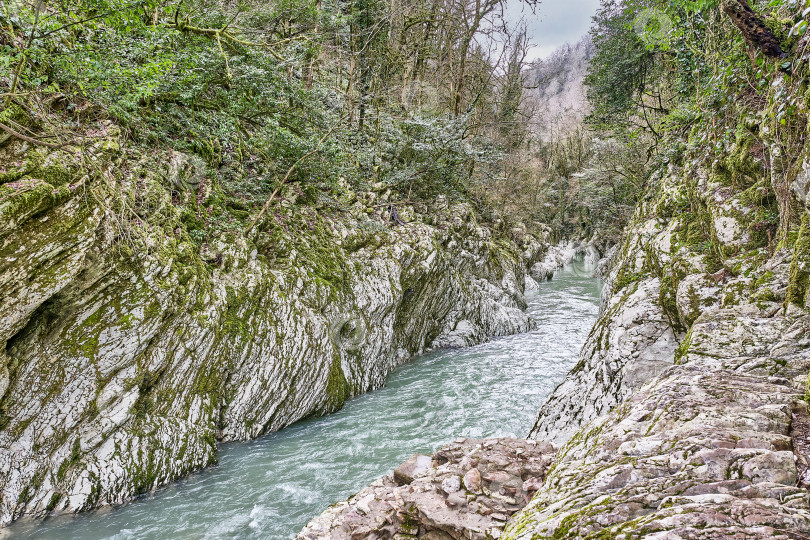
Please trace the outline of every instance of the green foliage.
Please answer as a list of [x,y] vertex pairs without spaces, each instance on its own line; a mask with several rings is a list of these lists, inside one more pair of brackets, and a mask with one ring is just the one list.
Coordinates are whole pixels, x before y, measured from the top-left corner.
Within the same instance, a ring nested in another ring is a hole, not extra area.
[[[415,17],[407,21],[384,0],[337,1],[277,0],[267,3],[212,4],[196,0],[79,0],[75,2],[40,3],[36,0],[10,0],[0,13],[0,65],[11,77],[0,79],[5,98],[0,121],[23,125],[32,132],[44,131],[58,142],[68,142],[95,122],[111,120],[125,130],[129,145],[139,145],[142,150],[170,149],[202,157],[209,196],[179,195],[183,227],[199,245],[211,237],[210,228],[243,228],[282,184],[294,185],[299,203],[312,204],[321,193],[334,198],[347,186],[363,190],[380,181],[399,191],[402,198],[430,198],[442,193],[466,198],[471,183],[500,169],[505,147],[513,150],[520,142],[521,69],[525,34],[510,56],[511,77],[500,93],[491,87],[496,68],[472,47],[464,63],[423,42],[426,36],[448,31],[449,44],[475,38],[448,24],[439,28],[430,19],[452,16],[435,6],[414,0],[399,7]],[[409,97],[399,104],[390,86],[423,84],[432,75],[425,67],[441,55],[443,64],[431,82],[438,88],[450,80],[463,86],[456,97],[462,100],[467,113],[447,115],[460,105],[445,98],[415,107]],[[471,125],[496,125],[488,133]],[[467,71],[453,72],[465,63]]]
[[388,125],[383,157],[380,161],[380,172],[387,184],[418,198],[431,198],[443,193],[459,196],[466,196],[475,166],[493,165],[503,156],[497,149],[483,141],[475,142],[465,138],[468,120],[466,116],[449,121],[443,118],[414,116]]
[[684,7],[689,14],[698,14],[707,12],[709,10],[714,10],[719,6],[720,2],[719,0],[686,0],[684,3]]
[[646,91],[651,81],[651,71],[655,65],[653,52],[646,47],[633,28],[633,21],[643,8],[648,7],[647,3],[638,1],[622,2],[618,0],[604,0],[594,19],[591,34],[596,51],[590,62],[585,83],[588,89],[588,97],[593,109],[589,117],[590,123],[598,127],[603,127],[626,123],[628,115],[635,112],[638,97]]
[[[788,239],[790,231],[798,225],[789,184],[801,162],[807,125],[807,67],[800,59],[798,47],[809,14],[803,3],[794,0],[752,1],[750,6],[759,13],[766,27],[777,36],[787,57],[773,60],[763,55],[754,44],[749,44],[718,1],[630,0],[623,2],[604,0],[592,29],[596,51],[586,83],[594,108],[590,119],[593,126],[615,132],[615,128],[649,136],[649,164],[685,167],[691,175],[701,170],[731,191],[744,191],[766,179],[773,195],[766,203],[755,203],[749,230],[754,243],[772,248]],[[657,9],[673,22],[673,31],[665,47],[642,47],[630,24],[643,9]],[[706,250],[721,259],[722,250],[711,246]]]

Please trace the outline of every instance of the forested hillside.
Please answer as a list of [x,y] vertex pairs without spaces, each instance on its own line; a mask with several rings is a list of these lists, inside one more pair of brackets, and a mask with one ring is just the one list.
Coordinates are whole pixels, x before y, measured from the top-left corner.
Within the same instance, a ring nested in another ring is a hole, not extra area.
[[577,129],[581,129],[583,121],[590,110],[584,81],[593,51],[593,44],[590,36],[586,36],[576,43],[567,43],[554,51],[548,58],[532,61],[526,68],[526,98],[532,114],[531,130],[539,139],[548,140],[564,136]]
[[342,183],[365,187],[381,181],[402,199],[419,200],[442,192],[461,197],[476,189],[485,193],[488,179],[502,172],[501,159],[523,143],[525,129],[518,117],[522,92],[521,63],[526,45],[525,33],[502,22],[502,2],[319,2],[241,3],[132,1],[33,2],[15,1],[4,3],[2,14],[3,111],[0,117],[5,140],[11,138],[48,148],[66,148],[79,159],[92,159],[90,148],[112,125],[141,148],[164,148],[198,155],[215,173],[211,183],[224,202],[203,217],[186,217],[188,231],[199,243],[215,229],[249,227],[259,221],[260,208],[284,183],[310,199],[340,194]]
[[586,121],[591,110],[585,83],[594,49],[593,36],[585,36],[578,43],[562,45],[547,58],[531,62],[525,69],[523,116],[528,132],[525,148],[511,163],[510,173],[501,182],[497,198],[505,214],[523,221],[533,220],[549,224],[556,239],[571,238],[586,238],[602,252],[618,241],[622,229],[631,217],[638,195],[653,164],[646,139],[630,136],[629,132]]
[[[252,439],[342,408],[349,399],[382,386],[395,368],[428,350],[463,347],[535,329],[526,294],[584,252],[604,283],[598,317],[570,371],[533,397],[546,400],[527,439],[461,439],[430,456],[420,455],[311,523],[300,538],[513,538],[803,538],[810,535],[810,418],[807,407],[810,360],[810,147],[806,146],[810,111],[810,7],[798,0],[602,0],[587,38],[530,67],[525,62],[532,41],[523,23],[511,24],[504,0],[280,0],[248,2],[134,0],[6,0],[0,17],[0,523],[123,503],[216,462],[220,442]],[[483,396],[477,409],[451,412],[470,419],[500,408]],[[565,298],[597,308],[584,294],[589,274]],[[553,322],[558,343],[567,340],[567,311]],[[534,372],[552,351],[537,350],[524,366]],[[418,409],[397,412],[429,423]],[[440,400],[450,416],[453,397]]]

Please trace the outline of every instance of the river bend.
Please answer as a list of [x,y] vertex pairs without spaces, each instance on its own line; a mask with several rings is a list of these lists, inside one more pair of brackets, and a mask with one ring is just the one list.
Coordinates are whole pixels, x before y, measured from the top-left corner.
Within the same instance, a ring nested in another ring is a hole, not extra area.
[[527,295],[529,313],[538,323],[538,331],[495,339],[487,343],[466,349],[439,351],[423,355],[392,373],[385,388],[352,399],[341,411],[326,417],[304,421],[252,442],[224,444],[220,449],[219,464],[119,508],[97,510],[80,516],[60,516],[41,521],[22,520],[0,533],[0,537],[47,540],[146,539],[289,539],[330,504],[345,499],[416,452],[428,453],[457,437],[527,436],[540,406],[573,365],[598,312],[600,285],[581,261],[556,273],[554,279]]

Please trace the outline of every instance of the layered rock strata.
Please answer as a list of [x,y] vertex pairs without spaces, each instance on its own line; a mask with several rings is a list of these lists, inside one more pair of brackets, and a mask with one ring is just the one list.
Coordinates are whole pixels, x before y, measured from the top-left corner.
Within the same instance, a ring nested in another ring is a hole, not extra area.
[[763,217],[769,189],[754,178],[743,192],[700,168],[672,168],[661,179],[657,195],[644,200],[607,275],[602,314],[581,353],[580,361],[543,407],[531,436],[561,446],[552,470],[534,500],[509,522],[502,539],[574,538],[804,538],[810,536],[810,493],[807,489],[808,448],[807,375],[810,368],[810,304],[807,297],[807,212],[800,229],[779,248],[772,240]]
[[744,192],[728,184],[697,166],[680,169],[673,166],[658,180],[656,194],[642,201],[622,244],[597,266],[605,281],[602,310],[574,368],[541,410],[531,437],[559,448],[553,463],[532,501],[508,520],[504,529],[490,532],[491,537],[512,540],[603,538],[685,539],[768,538],[795,539],[810,538],[810,419],[807,403],[810,360],[810,214],[804,206],[801,225],[779,246],[773,240],[763,216],[774,209],[768,187],[753,176]]
[[[581,352],[579,362],[542,408],[530,436],[560,446],[586,423],[609,411],[675,363],[679,348],[692,325],[699,316],[739,305],[769,306],[774,311],[787,300],[792,260],[802,259],[787,248],[771,252],[759,218],[759,200],[749,192],[759,193],[763,188],[755,184],[747,192],[737,193],[702,170],[672,169],[661,180],[660,194],[640,205],[623,244],[612,256],[611,268],[605,272],[601,314]],[[681,210],[693,204],[702,208],[698,216]],[[707,241],[705,231],[712,231]],[[709,241],[715,246],[707,251]]]
[[582,538],[597,535],[610,538],[679,538],[702,539],[737,538],[803,538],[810,532],[810,503],[805,464],[800,472],[796,463],[807,463],[806,451],[792,441],[808,437],[795,418],[807,418],[804,385],[810,362],[810,315],[794,309],[787,317],[775,317],[752,306],[742,306],[718,316],[703,316],[692,327],[691,342],[684,357],[609,413],[586,425],[561,449],[546,482],[527,508],[509,523],[501,539]]
[[283,427],[299,419],[336,410],[350,397],[380,386],[391,369],[429,347],[470,345],[492,336],[524,331],[534,324],[522,311],[525,268],[542,254],[543,244],[527,234],[520,245],[493,236],[467,205],[438,201],[433,208],[401,208],[406,225],[392,227],[378,211],[385,192],[347,193],[342,202],[295,206],[293,191],[246,235],[247,224],[232,221],[238,211],[220,214],[227,226],[215,236],[193,238],[200,214],[223,211],[223,194],[215,189],[204,164],[177,153],[150,158],[119,147],[113,134],[91,150],[93,167],[62,150],[50,152],[15,143],[3,148],[0,182],[0,525],[24,515],[80,511],[125,500],[215,462],[217,441],[248,439]]

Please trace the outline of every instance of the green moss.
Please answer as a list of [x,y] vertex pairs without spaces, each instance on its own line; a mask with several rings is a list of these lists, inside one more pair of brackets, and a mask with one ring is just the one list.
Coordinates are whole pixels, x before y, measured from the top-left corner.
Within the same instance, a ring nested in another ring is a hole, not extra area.
[[676,297],[677,285],[675,281],[674,272],[670,268],[663,271],[661,277],[661,283],[659,291],[659,301],[675,332],[679,333],[686,330],[680,319],[677,306],[677,301]]
[[773,281],[774,275],[772,271],[767,271],[755,281],[754,286],[755,288],[759,288],[764,285]]
[[619,270],[614,286],[614,292],[618,292],[631,284],[641,280],[644,277],[642,273],[637,273],[629,270],[626,265]]
[[39,180],[32,180],[28,181],[22,181],[13,185],[9,184],[0,185],[0,231],[10,225],[17,225],[22,221],[51,207],[56,203],[55,189],[53,185]]
[[802,217],[802,222],[797,239],[793,248],[793,257],[791,263],[789,282],[785,302],[785,306],[792,304],[808,309],[807,300],[810,287],[810,213],[805,212]]
[[51,512],[59,503],[63,497],[62,493],[57,492],[53,494],[46,507],[46,511]]
[[241,341],[247,342],[252,338],[251,334],[249,321],[258,308],[258,304],[262,296],[261,291],[257,294],[250,294],[246,288],[242,288],[236,289],[230,285],[226,287],[226,293],[227,307],[224,315],[223,328],[226,334]]
[[192,209],[184,208],[180,215],[180,221],[188,231],[197,230],[204,231],[207,227],[205,222],[200,218],[197,215]]
[[78,462],[81,456],[80,438],[76,437],[72,446],[71,455],[60,464],[56,477],[59,482],[65,479],[68,470]]
[[684,357],[688,352],[691,345],[692,335],[692,330],[690,329],[684,338],[679,345],[675,352],[674,357],[674,364],[678,365],[681,364]]
[[763,170],[763,166],[755,160],[751,150],[756,141],[749,131],[742,126],[738,126],[735,141],[731,148],[729,153],[725,155],[721,162],[723,167],[714,170],[722,171],[722,176],[735,186],[746,185],[750,185],[751,181],[762,176]]
[[351,389],[346,379],[342,368],[340,356],[335,354],[329,371],[326,389],[327,403],[327,407],[333,410],[339,409],[351,395]]
[[[259,242],[260,251],[265,255],[272,266],[294,268],[297,273],[305,272],[307,278],[324,287],[325,300],[338,301],[342,292],[346,291],[350,275],[344,249],[341,249],[340,241],[330,230],[323,217],[308,209],[297,209],[292,208],[286,216],[278,215],[261,236]],[[343,243],[347,251],[365,248],[379,248],[387,242],[389,232],[384,228],[371,227],[355,230],[353,235]]]
[[520,260],[520,255],[517,251],[517,247],[515,243],[504,237],[497,237],[493,241],[488,243],[489,266],[489,272],[498,279],[503,278],[506,266],[511,266]]
[[73,183],[79,180],[77,172],[68,170],[60,164],[51,162],[31,172],[31,175],[36,176],[42,179],[46,182],[57,187]]
[[769,16],[764,18],[763,21],[765,25],[779,41],[781,47],[783,51],[788,52],[792,49],[796,42],[797,36],[791,36],[789,31],[792,26],[792,20],[787,18],[779,18],[775,12]]
[[94,359],[98,350],[99,342],[99,336],[105,326],[102,319],[104,310],[103,307],[95,311],[82,322],[78,328],[70,332],[69,336],[66,336],[65,343],[73,354],[80,355],[92,359]]
[[131,413],[138,419],[144,419],[147,415],[151,413],[155,405],[152,393],[152,389],[159,379],[159,374],[145,369],[139,376],[136,382],[139,390],[139,395],[131,409]]
[[26,485],[18,497],[17,503],[21,505],[27,505],[33,498],[41,487],[46,475],[48,471],[45,469],[40,469],[33,476],[29,484]]
[[678,217],[690,211],[691,207],[691,203],[687,194],[684,190],[680,189],[667,193],[660,198],[654,209],[654,214],[658,217],[664,219],[669,219],[674,217]]

